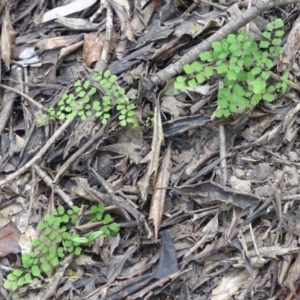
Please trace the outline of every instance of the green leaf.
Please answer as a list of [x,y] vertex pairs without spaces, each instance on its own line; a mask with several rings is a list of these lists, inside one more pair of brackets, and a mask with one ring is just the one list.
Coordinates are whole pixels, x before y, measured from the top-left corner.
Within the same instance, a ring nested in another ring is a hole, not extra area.
[[70,114],[69,114],[66,116],[67,120],[73,121],[72,120],[76,117],[76,113],[75,112]]
[[219,99],[223,99],[222,98],[224,99],[229,98],[231,93],[231,89],[229,88],[220,88],[219,91],[218,95]]
[[90,102],[90,98],[87,96],[85,96],[82,100],[83,103],[85,104]]
[[283,94],[285,94],[287,91],[288,85],[284,82],[283,81],[281,89]]
[[178,90],[184,90],[186,86],[184,82],[183,83],[175,82],[174,84],[174,88]]
[[274,30],[274,26],[271,24],[267,24],[267,28],[269,31],[273,31]]
[[229,110],[232,112],[236,112],[237,111],[237,107],[235,103],[231,103],[230,105],[229,103]]
[[89,242],[93,241],[101,235],[103,235],[103,233],[100,229],[99,231],[96,231],[92,233],[88,236],[88,240]]
[[275,36],[278,37],[280,37],[284,35],[284,31],[280,30],[279,30],[275,32]]
[[11,281],[15,281],[18,277],[14,275],[11,273],[7,276],[7,279]]
[[226,109],[227,108],[229,104],[227,99],[225,99],[221,98],[223,99],[219,99],[218,98],[217,103],[221,108]]
[[194,61],[191,65],[191,66],[196,72],[200,72],[203,68],[203,66],[200,62],[196,61]]
[[183,66],[185,67],[183,68],[185,73],[189,75],[190,73],[191,75],[194,71],[193,67],[190,65],[188,64]]
[[[231,57],[229,62],[232,64],[236,63],[238,59],[239,58],[233,56]],[[222,60],[222,62],[223,62],[223,61]]]
[[253,60],[251,56],[249,55],[245,55],[243,59],[244,64],[246,68],[250,68],[253,64]]
[[38,266],[36,265],[35,265],[31,267],[31,271],[34,276],[36,277],[40,276],[41,272]]
[[272,102],[275,98],[276,97],[272,94],[266,93],[262,96],[263,100],[270,102]]
[[204,75],[207,77],[211,77],[213,74],[213,70],[211,66],[209,66],[205,68],[204,71]]
[[222,43],[218,41],[217,42],[213,42],[212,45],[212,46],[214,50],[214,52],[221,52],[223,50],[222,45]]
[[269,93],[272,93],[276,90],[274,86],[269,86],[267,89],[268,94]]
[[59,206],[57,209],[59,215],[63,215],[65,212],[65,210],[63,206]]
[[223,114],[225,117],[229,117],[230,116],[230,112],[229,109],[225,109],[224,111],[223,109]]
[[128,110],[132,110],[135,109],[135,104],[132,103],[128,105],[127,108]]
[[111,74],[109,70],[106,70],[104,73],[104,77],[106,78],[110,77]]
[[24,277],[20,277],[22,278],[19,278],[17,282],[18,286],[20,286],[24,285],[25,281]]
[[12,289],[12,282],[7,280],[4,282],[4,288],[8,290]]
[[204,61],[211,62],[213,59],[211,53],[212,52],[207,51],[202,53],[199,55],[199,56],[202,61]]
[[180,83],[184,83],[186,81],[186,77],[182,76],[178,76],[176,79],[177,82]]
[[35,248],[36,247],[41,243],[36,239],[33,239],[35,240],[32,240],[32,244]]
[[74,87],[82,86],[81,85],[81,80],[76,80],[78,81],[75,81],[73,85],[74,85]]
[[120,228],[118,224],[114,222],[115,223],[110,224],[109,227],[111,231],[113,231],[114,234],[117,234],[120,230]]
[[236,74],[233,70],[229,70],[227,73],[227,78],[230,80],[235,80],[236,78]]
[[[76,237],[72,238],[72,241],[74,242],[81,243],[79,244],[84,243],[88,243],[89,241],[87,237]],[[68,245],[65,246],[68,247],[72,244],[68,244]]]
[[223,84],[226,88],[227,87],[233,84],[234,82],[234,80],[231,80],[226,77],[223,79]]
[[51,262],[52,266],[56,267],[57,266],[59,265],[59,261],[57,257],[56,257],[52,259]]
[[191,88],[195,88],[197,85],[197,83],[195,79],[192,79],[188,81],[188,86]]
[[242,71],[238,73],[237,76],[237,80],[242,81],[247,81],[248,77],[247,76],[247,72]]
[[226,39],[226,41],[230,44],[232,44],[236,42],[236,35],[234,34],[229,34]]
[[274,66],[273,62],[269,59],[266,60],[266,65],[268,68],[272,68]]
[[251,70],[251,74],[255,75],[254,76],[261,73],[261,69],[258,67],[256,67]]
[[280,28],[284,26],[283,20],[281,19],[275,19],[275,25],[276,29]]
[[82,91],[78,93],[78,95],[81,99],[82,98],[86,95],[86,92],[84,91]]
[[42,267],[41,265],[42,270],[46,273],[47,272],[51,269],[51,266],[46,262],[42,263]]
[[241,48],[239,44],[233,44],[229,46],[229,50],[232,52],[233,52]]
[[119,124],[122,126],[126,126],[127,123],[126,120],[122,120],[122,122],[121,120]]
[[226,57],[231,53],[228,51],[223,51],[218,54],[218,59],[222,60],[226,59]]
[[236,83],[233,87],[233,89],[234,93],[238,95],[239,96],[243,97],[245,93],[244,88],[240,85]]
[[218,74],[222,74],[227,72],[228,68],[228,67],[225,63],[217,67],[217,70]]
[[275,51],[276,54],[279,55],[283,54],[284,51],[282,47],[278,47]]
[[261,77],[265,79],[266,80],[270,77],[270,73],[268,72],[263,71],[261,74]]
[[7,279],[12,280],[14,279],[11,279],[13,275],[14,277],[15,278],[20,277],[23,273],[23,271],[18,269],[14,270],[11,274],[12,276]]
[[244,41],[246,37],[244,33],[240,33],[239,35],[238,33],[237,39],[239,42],[243,42]]
[[259,94],[254,94],[251,99],[252,100],[250,100],[252,105],[256,105],[260,102],[261,98],[261,95]]
[[119,90],[119,94],[122,95],[126,94],[125,93],[125,89],[121,88]]
[[198,74],[196,77],[196,79],[199,84],[203,83],[206,79],[204,75],[205,74],[200,73],[202,74]]
[[45,223],[41,222],[39,223],[38,224],[38,228],[39,230],[43,230],[46,226]]
[[103,222],[105,225],[111,222],[112,221],[112,217],[108,214],[106,214],[103,220]]
[[77,255],[77,256],[81,254],[82,249],[80,247],[76,247],[75,249],[75,253],[74,251],[75,255]]
[[214,113],[217,118],[218,118],[222,117],[223,113],[223,110],[219,109],[217,109]]
[[229,45],[226,40],[227,39],[224,39],[221,41],[223,50],[226,51],[228,50]]
[[249,51],[251,46],[252,46],[251,42],[245,42],[242,46],[243,49],[247,51]]
[[238,57],[243,55],[243,52],[240,48],[235,50],[232,52],[232,56],[233,55]]
[[92,87],[89,91],[88,93],[90,96],[95,94],[97,91],[95,87]]
[[266,89],[266,82],[260,77],[256,79],[253,84],[253,92],[256,93],[260,93],[265,87]]
[[266,31],[262,33],[264,34],[263,35],[265,38],[270,40],[271,38],[271,33]]
[[279,38],[274,38],[272,41],[272,45],[273,45],[277,46],[281,44],[281,39]]
[[84,82],[83,87],[86,89],[88,89],[90,85],[90,82],[88,80]]
[[263,49],[268,48],[269,48],[270,44],[270,42],[266,41],[260,41],[260,48],[265,48]]
[[109,79],[109,82],[113,83],[117,80],[117,76],[116,75],[112,75]]
[[241,108],[244,109],[248,107],[249,106],[249,102],[246,98],[242,97],[241,99],[240,97],[239,103],[238,103]]

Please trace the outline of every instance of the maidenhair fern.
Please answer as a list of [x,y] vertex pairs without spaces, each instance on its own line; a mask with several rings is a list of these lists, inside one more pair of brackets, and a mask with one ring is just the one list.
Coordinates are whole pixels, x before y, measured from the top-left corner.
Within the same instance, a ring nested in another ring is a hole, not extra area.
[[105,212],[105,208],[103,204],[91,207],[91,212],[86,217],[91,221],[102,221],[103,225],[97,230],[92,232],[86,236],[81,236],[71,228],[78,222],[78,217],[79,207],[73,206],[66,210],[62,205],[52,211],[52,215],[46,214],[38,225],[39,232],[39,238],[32,241],[33,251],[31,252],[22,254],[22,268],[15,270],[7,276],[4,286],[6,289],[15,290],[25,284],[30,283],[33,277],[39,277],[42,275],[51,276],[53,270],[57,267],[64,256],[70,253],[77,255],[81,255],[82,249],[81,244],[86,244],[91,242],[101,235],[109,236],[117,234],[119,230],[118,224],[114,222],[111,216]]
[[74,91],[66,94],[63,94],[57,105],[59,109],[49,108],[48,114],[42,114],[37,120],[37,125],[43,125],[57,117],[62,120],[72,120],[78,117],[83,121],[93,114],[100,119],[102,124],[106,124],[114,107],[120,114],[118,118],[121,126],[132,125],[136,124],[134,111],[135,107],[135,104],[131,102],[137,97],[133,94],[128,97],[125,94],[125,89],[121,88],[116,84],[117,76],[111,74],[109,70],[96,72],[92,75],[94,79],[100,87],[98,90],[97,85],[93,86],[89,80],[78,80],[73,83]]
[[280,82],[275,86],[271,84],[269,71],[274,65],[273,59],[284,52],[280,46],[282,37],[284,33],[282,29],[284,22],[280,19],[276,19],[273,24],[268,24],[267,29],[263,34],[264,40],[256,43],[251,37],[244,33],[230,34],[222,40],[212,43],[212,50],[204,52],[199,55],[200,60],[184,66],[185,75],[181,75],[177,77],[174,87],[179,90],[184,90],[187,88],[194,88],[208,80],[214,75],[218,75],[221,81],[220,83],[217,102],[218,106],[215,112],[216,117],[228,116],[240,109],[244,110],[251,105],[255,106],[262,100],[270,102],[275,99],[275,93],[279,90],[284,93],[287,89],[288,73],[284,74],[282,82]]

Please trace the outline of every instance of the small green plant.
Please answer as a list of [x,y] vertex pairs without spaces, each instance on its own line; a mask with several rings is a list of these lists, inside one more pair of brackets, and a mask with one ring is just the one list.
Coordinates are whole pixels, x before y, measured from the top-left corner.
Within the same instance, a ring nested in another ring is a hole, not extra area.
[[85,119],[93,114],[99,118],[102,124],[106,124],[111,115],[114,106],[119,113],[119,122],[121,126],[134,125],[136,121],[135,118],[135,104],[129,101],[135,100],[136,96],[133,94],[128,97],[125,94],[125,89],[121,88],[116,84],[117,76],[111,74],[109,70],[96,72],[93,75],[94,79],[100,87],[98,90],[96,86],[92,86],[91,82],[87,80],[78,80],[73,83],[74,91],[67,94],[63,94],[57,105],[59,110],[52,108],[48,108],[48,114],[42,114],[37,120],[38,125],[45,125],[49,120],[53,120],[55,116],[62,120],[72,120],[78,116],[83,122]]
[[145,123],[147,126],[151,126],[153,120],[154,112],[152,111],[150,111],[148,116],[145,121]]
[[90,233],[87,237],[83,237],[76,233],[71,231],[70,225],[75,225],[78,221],[78,217],[79,207],[73,206],[66,211],[62,205],[52,211],[52,215],[46,214],[38,225],[39,232],[39,238],[32,241],[34,251],[22,254],[22,269],[17,269],[8,275],[4,285],[5,289],[15,290],[25,284],[30,283],[33,277],[39,277],[43,274],[50,276],[55,268],[59,265],[61,259],[68,253],[73,253],[76,255],[80,255],[82,251],[80,244],[86,244],[91,242],[101,235],[109,236],[117,234],[119,230],[118,224],[114,222],[112,218],[109,214],[105,214],[105,208],[103,204],[96,206],[92,206],[91,213],[87,216],[89,220],[96,221],[102,221],[103,223],[99,230]]
[[281,29],[284,25],[282,19],[276,19],[273,24],[268,24],[267,29],[263,34],[264,39],[258,43],[244,33],[229,34],[226,38],[220,41],[212,43],[212,50],[204,52],[199,55],[200,60],[184,66],[185,75],[181,75],[177,77],[173,87],[179,90],[183,90],[187,87],[194,88],[198,85],[203,83],[216,74],[221,77],[222,80],[220,84],[217,101],[218,107],[214,113],[216,117],[228,116],[240,109],[244,110],[251,105],[255,106],[262,100],[270,102],[275,99],[275,92],[279,90],[284,94],[287,89],[288,72],[284,75],[283,82],[279,83],[275,86],[271,84],[269,70],[274,66],[273,59],[284,52],[280,46],[282,37],[284,33]]

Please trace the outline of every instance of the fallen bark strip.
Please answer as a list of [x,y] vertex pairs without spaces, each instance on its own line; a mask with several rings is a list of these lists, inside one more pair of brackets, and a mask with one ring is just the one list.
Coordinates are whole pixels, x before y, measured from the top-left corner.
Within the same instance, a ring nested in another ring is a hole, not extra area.
[[214,34],[194,47],[181,57],[178,61],[153,75],[150,78],[153,84],[153,86],[165,83],[169,79],[181,73],[183,70],[184,65],[189,64],[198,59],[200,53],[210,50],[213,42],[219,41],[225,38],[228,34],[236,32],[255,18],[267,10],[274,7],[279,6],[296,3],[300,4],[300,0],[260,0],[253,4],[252,8],[248,10],[237,20],[233,20],[228,23],[219,30]]

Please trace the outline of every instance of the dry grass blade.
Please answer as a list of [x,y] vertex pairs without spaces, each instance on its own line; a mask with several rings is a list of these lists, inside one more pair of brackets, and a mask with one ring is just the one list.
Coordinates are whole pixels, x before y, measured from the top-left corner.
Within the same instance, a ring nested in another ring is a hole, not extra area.
[[151,203],[149,214],[149,220],[152,220],[154,225],[155,238],[157,239],[163,214],[165,203],[167,191],[166,186],[168,186],[171,174],[170,171],[172,167],[170,145],[167,149],[166,153],[157,174],[154,192],[153,193]]
[[144,201],[146,201],[148,195],[148,191],[152,174],[154,174],[153,179],[155,183],[156,177],[156,173],[158,169],[159,161],[160,150],[164,139],[161,119],[158,107],[156,106],[154,111],[153,124],[153,128],[154,126],[151,148],[152,148],[148,155],[141,160],[140,163],[149,163],[148,166],[147,171],[144,177],[138,182],[138,186],[140,190],[142,199]]

